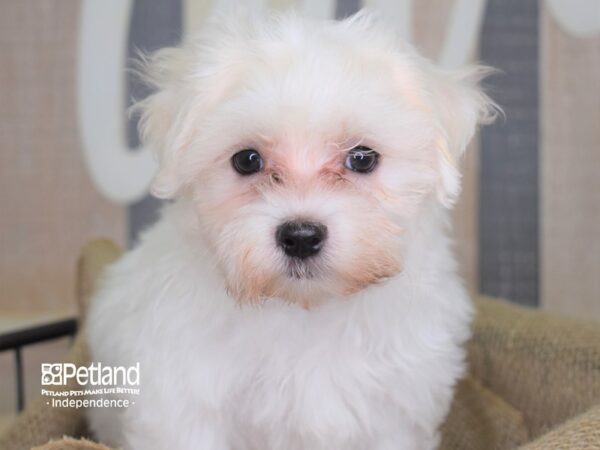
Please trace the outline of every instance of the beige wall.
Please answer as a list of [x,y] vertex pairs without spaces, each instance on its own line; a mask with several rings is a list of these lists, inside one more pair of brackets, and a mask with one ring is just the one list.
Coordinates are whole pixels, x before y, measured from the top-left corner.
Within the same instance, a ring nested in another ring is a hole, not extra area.
[[544,308],[584,318],[600,318],[600,36],[581,38],[573,37],[560,28],[545,7],[541,19],[541,138],[541,189],[542,194],[541,213],[541,272],[542,304]]
[[[103,235],[123,242],[127,227],[126,209],[103,198],[93,186],[85,169],[77,129],[75,103],[75,72],[79,0],[16,0],[0,2],[0,309],[67,309],[73,307],[73,277],[76,254],[83,243],[92,236]],[[600,36],[578,38],[568,34],[555,23],[542,2],[540,46],[541,128],[540,168],[541,172],[541,302],[543,307],[581,317],[600,317]],[[468,286],[476,291],[478,276],[478,144],[475,140],[466,155],[463,196],[454,215],[459,255]],[[452,2],[420,0],[414,3],[413,29],[416,46],[426,55],[434,59],[439,55]]]
[[90,236],[105,235],[122,242],[125,235],[125,209],[103,199],[92,185],[85,170],[78,139],[75,109],[75,61],[79,0],[20,0],[3,2],[0,6],[0,309],[34,309],[39,310],[72,309],[74,305],[74,265],[79,248]]
[[[456,250],[463,276],[467,286],[471,293],[476,293],[478,286],[478,274],[477,243],[478,239],[477,218],[478,211],[477,206],[478,162],[479,144],[477,136],[469,146],[462,163],[463,179],[463,191],[460,199],[453,214],[454,231],[457,242]],[[440,2],[436,0],[421,0],[414,3],[414,21],[413,25],[414,39],[414,44],[421,54],[433,60],[437,60],[440,54],[448,22],[448,17],[452,4],[451,2]],[[477,55],[472,59],[477,60]]]

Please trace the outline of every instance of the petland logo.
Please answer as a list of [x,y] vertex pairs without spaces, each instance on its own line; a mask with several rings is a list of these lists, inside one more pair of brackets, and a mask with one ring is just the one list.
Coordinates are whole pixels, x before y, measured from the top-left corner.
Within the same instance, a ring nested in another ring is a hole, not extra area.
[[100,363],[92,363],[88,366],[77,366],[71,363],[53,364],[45,363],[41,364],[41,395],[49,398],[46,404],[54,408],[126,408],[135,404],[134,397],[140,395],[140,367],[139,362],[130,367],[116,366],[104,366]]
[[93,363],[88,366],[77,366],[71,363],[49,364],[44,362],[41,366],[41,382],[42,386],[66,386],[71,380],[75,380],[80,386],[92,386],[96,387],[113,386],[139,386],[140,382],[140,372],[139,361],[136,365],[128,367],[120,366],[103,366],[99,363]]

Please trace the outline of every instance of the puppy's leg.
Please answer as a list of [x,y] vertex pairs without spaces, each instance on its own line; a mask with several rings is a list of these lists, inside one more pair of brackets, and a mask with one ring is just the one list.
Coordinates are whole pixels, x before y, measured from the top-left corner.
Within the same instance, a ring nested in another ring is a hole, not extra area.
[[420,433],[411,428],[411,429],[399,427],[400,428],[396,431],[380,438],[371,448],[374,450],[396,450],[400,449],[405,450],[434,450],[438,448],[440,440],[438,433],[431,434],[427,433]]
[[216,423],[205,422],[192,427],[184,426],[178,428],[164,429],[168,424],[158,425],[152,432],[145,427],[140,427],[134,428],[134,432],[126,433],[126,444],[124,448],[130,450],[153,450],[176,449],[213,450],[232,450],[229,440],[222,428]]
[[121,411],[105,408],[89,408],[86,412],[90,429],[95,439],[113,447],[117,447],[123,442],[122,429],[121,425],[123,420]]

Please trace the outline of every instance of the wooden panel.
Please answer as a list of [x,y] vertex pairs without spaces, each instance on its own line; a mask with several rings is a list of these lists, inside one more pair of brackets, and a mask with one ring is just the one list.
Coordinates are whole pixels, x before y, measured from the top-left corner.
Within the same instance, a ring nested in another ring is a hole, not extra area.
[[432,60],[437,61],[440,55],[446,32],[448,25],[448,18],[454,3],[453,1],[440,2],[439,0],[420,0],[413,3],[413,18],[411,23],[413,43],[421,54]]
[[544,308],[575,316],[600,319],[600,36],[581,39],[566,35],[544,7],[541,28],[541,56],[542,114],[541,121],[542,143],[541,171],[542,219],[541,247],[543,257],[541,263],[542,303]]
[[80,0],[21,0],[0,2],[0,277],[0,310],[17,309],[58,310],[74,308],[74,272],[76,256],[84,242],[92,236],[104,235],[123,242],[125,234],[125,208],[105,201],[92,185],[84,166],[77,131],[75,104],[75,67],[77,28]]
[[[479,177],[478,170],[479,138],[477,135],[468,147],[462,164],[463,180],[463,190],[460,198],[453,213],[454,232],[456,239],[456,252],[464,279],[467,287],[471,293],[476,293],[478,288],[478,199]],[[447,27],[448,18],[453,2],[440,2],[436,0],[421,0],[413,3],[414,18],[412,23],[413,43],[420,53],[432,60],[437,61],[440,54]]]
[[467,149],[462,165],[463,179],[462,178],[463,188],[462,193],[453,213],[454,234],[456,241],[456,252],[465,284],[471,294],[477,294],[479,287],[479,263],[478,259],[479,247],[478,213],[479,193],[479,154],[480,148],[479,135],[476,135]]

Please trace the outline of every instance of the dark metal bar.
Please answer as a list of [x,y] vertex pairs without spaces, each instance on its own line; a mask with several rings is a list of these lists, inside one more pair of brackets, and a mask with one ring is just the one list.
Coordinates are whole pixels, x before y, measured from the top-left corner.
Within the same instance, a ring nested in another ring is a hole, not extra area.
[[0,335],[0,351],[15,349],[22,346],[75,334],[77,330],[77,320],[74,318],[70,318],[40,325],[33,326],[12,332]]
[[73,336],[77,330],[77,320],[74,318],[70,318],[53,322],[32,326],[8,333],[0,335],[0,351],[10,350],[14,350],[15,360],[17,393],[17,407],[18,411],[23,411],[25,404],[25,390],[22,355],[22,348],[23,346],[66,336]]
[[15,347],[15,362],[16,372],[17,394],[17,408],[20,413],[24,408],[24,386],[23,371],[22,360],[21,347]]

